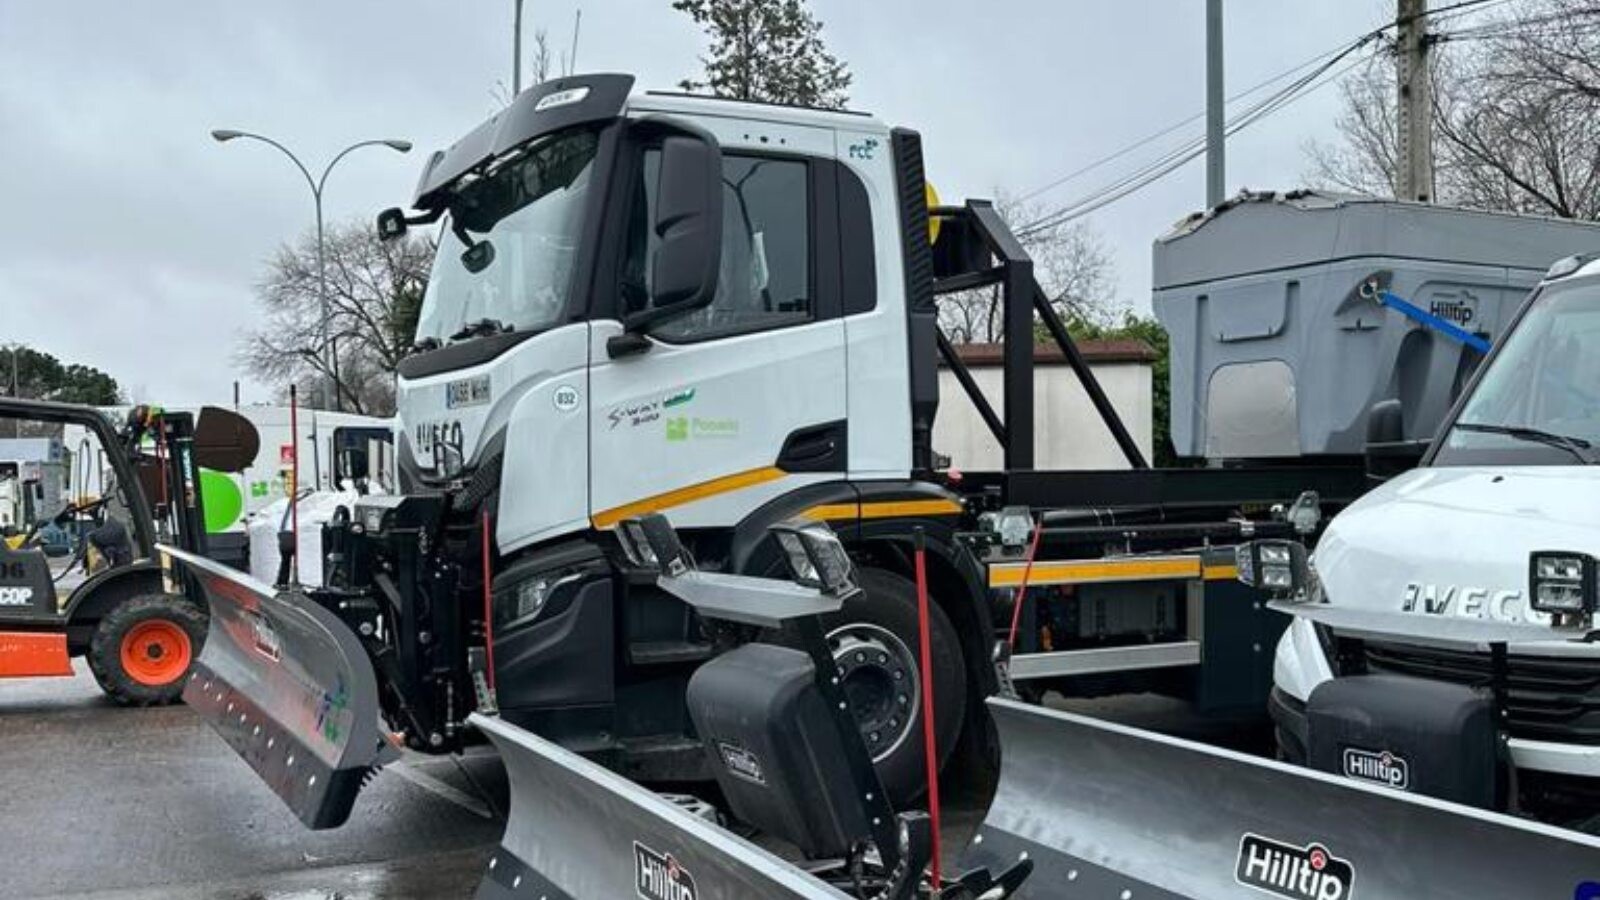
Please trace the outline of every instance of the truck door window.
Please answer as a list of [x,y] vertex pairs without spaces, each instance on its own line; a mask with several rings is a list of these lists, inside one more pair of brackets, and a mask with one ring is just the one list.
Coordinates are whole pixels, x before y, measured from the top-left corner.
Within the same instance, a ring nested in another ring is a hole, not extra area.
[[[654,333],[665,340],[685,342],[742,333],[780,328],[813,320],[814,308],[810,248],[809,172],[807,163],[793,160],[729,154],[723,160],[723,232],[720,271],[714,300],[706,307],[659,326]],[[621,280],[625,310],[639,310],[648,305],[650,261],[656,239],[650,227],[660,156],[647,151],[640,191],[634,210]]]

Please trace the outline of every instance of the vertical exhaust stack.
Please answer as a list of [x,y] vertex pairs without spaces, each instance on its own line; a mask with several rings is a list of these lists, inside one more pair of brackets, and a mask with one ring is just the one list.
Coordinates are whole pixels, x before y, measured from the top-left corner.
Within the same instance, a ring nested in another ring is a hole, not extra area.
[[914,471],[932,471],[934,467],[932,440],[933,425],[938,405],[938,315],[933,282],[934,274],[929,227],[928,198],[920,135],[911,129],[895,128],[890,137],[902,236],[908,340],[912,420],[912,467]]

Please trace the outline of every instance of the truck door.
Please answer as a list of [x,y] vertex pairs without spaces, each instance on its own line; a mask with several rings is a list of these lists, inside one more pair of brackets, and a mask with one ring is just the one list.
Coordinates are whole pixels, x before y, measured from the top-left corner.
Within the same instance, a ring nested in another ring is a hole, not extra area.
[[[809,482],[839,477],[845,466],[845,338],[839,307],[837,216],[830,130],[762,125],[761,142],[785,148],[783,155],[730,149],[730,138],[723,135],[723,231],[719,282],[711,305],[650,329],[648,350],[611,357],[607,341],[623,332],[616,320],[597,321],[591,344],[591,519],[598,528],[646,511],[667,509],[678,527],[728,526],[770,498]],[[629,246],[623,253],[618,291],[622,311],[647,303],[654,177],[660,162],[645,150],[641,174],[635,179]],[[749,122],[732,130],[753,132]]]

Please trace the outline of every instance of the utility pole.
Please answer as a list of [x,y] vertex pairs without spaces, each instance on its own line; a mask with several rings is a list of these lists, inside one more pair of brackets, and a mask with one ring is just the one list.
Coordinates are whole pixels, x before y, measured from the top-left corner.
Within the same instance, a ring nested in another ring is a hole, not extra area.
[[514,0],[514,31],[513,88],[512,94],[513,98],[520,93],[522,86],[521,68],[522,64],[522,25],[524,0]]
[[1207,163],[1207,208],[1215,208],[1225,200],[1226,190],[1225,153],[1225,119],[1223,25],[1222,0],[1207,0],[1206,15],[1207,74],[1206,83],[1207,98],[1206,107],[1207,129],[1206,155]]
[[1399,140],[1396,193],[1398,199],[1430,203],[1434,201],[1434,190],[1432,96],[1429,55],[1433,41],[1427,30],[1427,0],[1398,0],[1397,27],[1398,60],[1397,71],[1397,119]]

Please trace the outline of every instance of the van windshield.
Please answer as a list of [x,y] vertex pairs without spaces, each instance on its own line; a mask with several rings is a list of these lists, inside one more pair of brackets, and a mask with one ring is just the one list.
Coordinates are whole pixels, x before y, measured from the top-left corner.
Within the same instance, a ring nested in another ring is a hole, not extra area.
[[[594,130],[557,133],[534,142],[524,152],[478,176],[466,176],[454,191],[419,316],[417,341],[434,340],[440,344],[503,331],[539,330],[555,324],[567,310],[599,140]],[[477,248],[465,258],[469,246],[463,235]]]
[[1434,465],[1578,465],[1600,460],[1600,278],[1582,278],[1542,289],[1495,357],[1452,424],[1434,459]]

